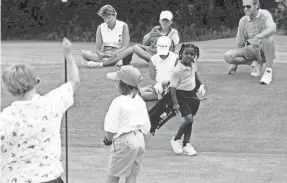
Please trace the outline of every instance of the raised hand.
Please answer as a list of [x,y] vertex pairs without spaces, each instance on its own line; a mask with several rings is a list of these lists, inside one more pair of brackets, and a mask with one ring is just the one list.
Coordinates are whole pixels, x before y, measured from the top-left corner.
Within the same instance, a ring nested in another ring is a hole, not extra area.
[[65,57],[68,55],[70,55],[72,52],[72,44],[67,38],[63,38],[63,53]]

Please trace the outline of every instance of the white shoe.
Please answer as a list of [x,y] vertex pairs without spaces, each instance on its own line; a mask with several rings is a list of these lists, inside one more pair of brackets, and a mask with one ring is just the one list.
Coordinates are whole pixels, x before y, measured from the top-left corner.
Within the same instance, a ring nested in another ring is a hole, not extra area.
[[120,60],[116,63],[116,66],[120,67],[123,66],[123,62],[124,61]]
[[186,155],[191,156],[195,156],[197,153],[193,147],[193,145],[192,147],[190,143],[187,143],[185,147],[183,147],[183,153]]
[[251,76],[253,77],[257,77],[261,76],[261,68],[262,64],[256,61],[255,60],[254,64],[251,65]]
[[270,70],[265,69],[265,71],[260,81],[260,85],[261,84],[269,85],[271,83],[272,79],[272,71]]
[[88,63],[87,61],[87,66],[91,68],[99,68],[103,67],[103,63],[101,62],[97,62],[89,61]]
[[170,144],[175,154],[182,154],[183,153],[182,142],[180,139],[175,141],[174,138],[175,137],[173,137],[170,142]]

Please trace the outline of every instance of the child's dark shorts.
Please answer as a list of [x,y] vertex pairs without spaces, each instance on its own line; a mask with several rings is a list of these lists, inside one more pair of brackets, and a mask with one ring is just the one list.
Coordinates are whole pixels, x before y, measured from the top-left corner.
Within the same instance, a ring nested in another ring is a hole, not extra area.
[[191,114],[194,116],[195,116],[199,108],[200,102],[200,101],[196,95],[196,91],[195,90],[189,91],[180,90],[176,90],[176,92],[178,103],[180,107],[180,111],[182,115],[182,117],[184,117]]

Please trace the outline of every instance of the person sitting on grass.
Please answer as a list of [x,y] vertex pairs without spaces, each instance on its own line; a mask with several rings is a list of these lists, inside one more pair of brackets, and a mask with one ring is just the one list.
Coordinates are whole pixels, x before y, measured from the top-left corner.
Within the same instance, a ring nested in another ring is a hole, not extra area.
[[104,129],[106,133],[104,140],[104,144],[111,147],[108,168],[108,176],[106,182],[109,183],[118,183],[120,178],[126,178],[125,183],[136,183],[136,178],[140,171],[143,162],[145,150],[145,136],[150,132],[151,125],[146,105],[142,98],[141,98],[138,86],[142,79],[142,75],[138,69],[131,65],[121,66],[119,71],[111,73],[107,73],[107,77],[112,80],[118,81],[118,87],[115,89],[120,91],[120,96],[119,96],[112,100],[105,118],[104,125]]
[[134,53],[147,62],[149,62],[152,56],[156,54],[157,51],[156,46],[156,39],[162,36],[166,36],[170,38],[172,40],[173,50],[174,52],[175,47],[179,44],[180,40],[180,38],[177,30],[171,27],[173,20],[173,14],[169,11],[162,11],[160,15],[160,21],[159,19],[160,26],[155,26],[149,33],[144,36],[143,41],[143,45],[137,44],[127,49],[116,55],[116,56],[104,61],[104,65],[108,65],[115,64],[118,60],[125,59],[127,60],[122,64],[126,65],[130,63],[131,61],[130,57],[131,58]]
[[158,38],[157,43],[157,53],[151,57],[151,61],[149,63],[149,73],[150,77],[154,83],[153,85],[147,86],[140,89],[141,94],[143,99],[146,101],[150,101],[157,100],[161,99],[163,95],[167,93],[168,85],[171,77],[171,73],[176,64],[178,57],[178,55],[169,50],[172,48],[172,42],[170,38],[166,36],[163,36]]
[[118,62],[119,65],[122,65],[122,61],[123,62],[129,63],[133,57],[126,57],[122,59],[116,59],[114,63],[108,63],[103,61],[114,58],[120,53],[128,48],[130,44],[130,37],[128,25],[125,22],[117,20],[117,13],[115,9],[110,5],[105,5],[99,10],[98,15],[103,18],[105,22],[99,25],[96,32],[96,38],[95,53],[90,51],[82,50],[83,63],[85,66],[97,68],[100,67],[113,66]]
[[70,41],[64,38],[63,43],[63,51],[64,55],[67,60],[68,82],[42,96],[36,93],[36,86],[39,82],[34,69],[30,66],[25,64],[15,64],[4,69],[2,75],[2,80],[7,89],[16,99],[12,104],[4,109],[0,114],[1,153],[1,182],[10,183],[63,183],[61,176],[63,169],[60,158],[61,154],[61,137],[60,130],[62,117],[66,110],[72,106],[74,102],[74,94],[80,83],[79,71],[71,52],[71,45]]

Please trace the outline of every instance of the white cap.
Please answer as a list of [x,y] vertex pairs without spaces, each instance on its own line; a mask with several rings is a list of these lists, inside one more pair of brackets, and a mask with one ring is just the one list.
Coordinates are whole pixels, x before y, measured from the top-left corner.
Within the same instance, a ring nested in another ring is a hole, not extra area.
[[169,52],[171,44],[171,39],[169,37],[165,36],[162,36],[158,38],[157,41],[157,54],[160,55],[167,55]]
[[168,19],[170,22],[173,18],[173,15],[170,11],[166,10],[167,11],[162,11],[160,15],[160,20],[164,19]]

